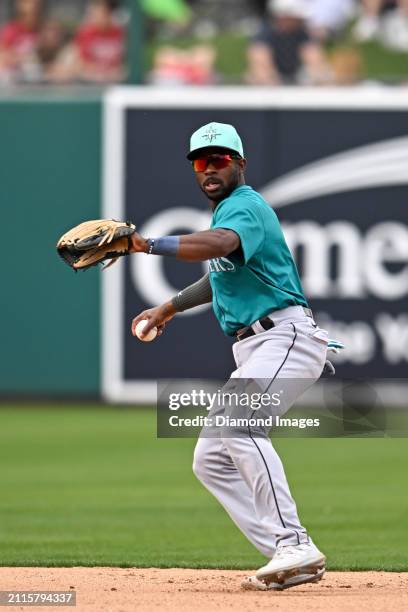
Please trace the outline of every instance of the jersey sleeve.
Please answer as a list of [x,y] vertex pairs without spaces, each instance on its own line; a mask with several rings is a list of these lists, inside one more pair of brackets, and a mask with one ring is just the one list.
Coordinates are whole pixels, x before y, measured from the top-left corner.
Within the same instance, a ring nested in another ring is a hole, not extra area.
[[242,198],[232,199],[220,209],[212,229],[228,229],[233,231],[239,236],[241,247],[238,251],[228,256],[229,258],[233,259],[240,265],[245,265],[262,246],[265,238],[265,231],[262,216],[254,203],[246,202]]

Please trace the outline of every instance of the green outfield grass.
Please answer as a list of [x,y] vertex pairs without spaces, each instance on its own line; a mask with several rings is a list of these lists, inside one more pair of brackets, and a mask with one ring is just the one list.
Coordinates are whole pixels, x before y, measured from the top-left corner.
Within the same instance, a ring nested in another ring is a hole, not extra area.
[[[0,408],[0,564],[58,566],[82,565],[249,568],[258,566],[264,560],[243,537],[216,502],[195,479],[191,471],[193,440],[156,440],[154,411],[111,408],[57,406],[46,408],[13,406]],[[408,570],[408,510],[407,481],[408,447],[406,439],[278,439],[276,445],[285,464],[302,519],[317,543],[327,553],[330,569],[369,569]]]

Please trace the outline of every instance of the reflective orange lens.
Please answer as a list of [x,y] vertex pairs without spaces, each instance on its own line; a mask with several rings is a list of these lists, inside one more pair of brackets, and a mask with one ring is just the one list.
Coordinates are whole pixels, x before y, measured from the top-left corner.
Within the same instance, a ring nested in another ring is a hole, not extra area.
[[225,168],[230,164],[233,158],[230,154],[224,154],[222,155],[210,155],[205,157],[194,159],[192,162],[193,168],[195,172],[204,172],[210,163],[216,170],[219,170]]

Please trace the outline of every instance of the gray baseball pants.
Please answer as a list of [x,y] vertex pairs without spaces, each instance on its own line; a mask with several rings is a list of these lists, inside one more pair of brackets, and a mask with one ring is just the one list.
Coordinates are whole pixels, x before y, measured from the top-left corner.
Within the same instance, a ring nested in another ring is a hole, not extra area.
[[[256,435],[250,430],[246,431],[229,427],[228,431],[221,429],[216,433],[203,429],[195,449],[193,471],[206,488],[216,497],[239,528],[261,553],[271,559],[278,543],[299,544],[309,541],[306,529],[301,525],[295,503],[291,495],[282,463],[269,438],[269,428],[257,428]],[[285,378],[285,400],[279,408],[279,415],[284,414],[302,393],[320,377],[325,363],[327,350],[327,333],[317,327],[312,318],[306,316],[302,307],[294,306],[269,314],[275,325],[271,330],[263,331],[257,321],[252,327],[257,334],[232,345],[237,368],[231,375],[230,383],[237,379],[254,379],[271,389],[281,387]],[[220,414],[225,408],[217,405],[212,412]]]

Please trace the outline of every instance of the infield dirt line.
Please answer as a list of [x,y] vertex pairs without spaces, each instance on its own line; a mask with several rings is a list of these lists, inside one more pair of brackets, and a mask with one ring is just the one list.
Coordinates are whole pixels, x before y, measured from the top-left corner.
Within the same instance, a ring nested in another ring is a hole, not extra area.
[[[292,588],[282,592],[251,592],[240,590],[241,579],[249,572],[224,570],[111,568],[103,567],[86,568],[82,567],[67,568],[1,567],[0,572],[0,589],[12,591],[71,591],[76,593],[77,603],[76,608],[48,606],[41,609],[51,612],[71,609],[80,612],[125,612],[163,610],[172,612],[178,610],[200,612],[231,610],[242,612],[265,609],[292,612],[303,610],[318,612],[392,612],[408,609],[408,573],[368,572],[328,572],[321,582]],[[39,607],[17,606],[19,610],[39,610]]]

